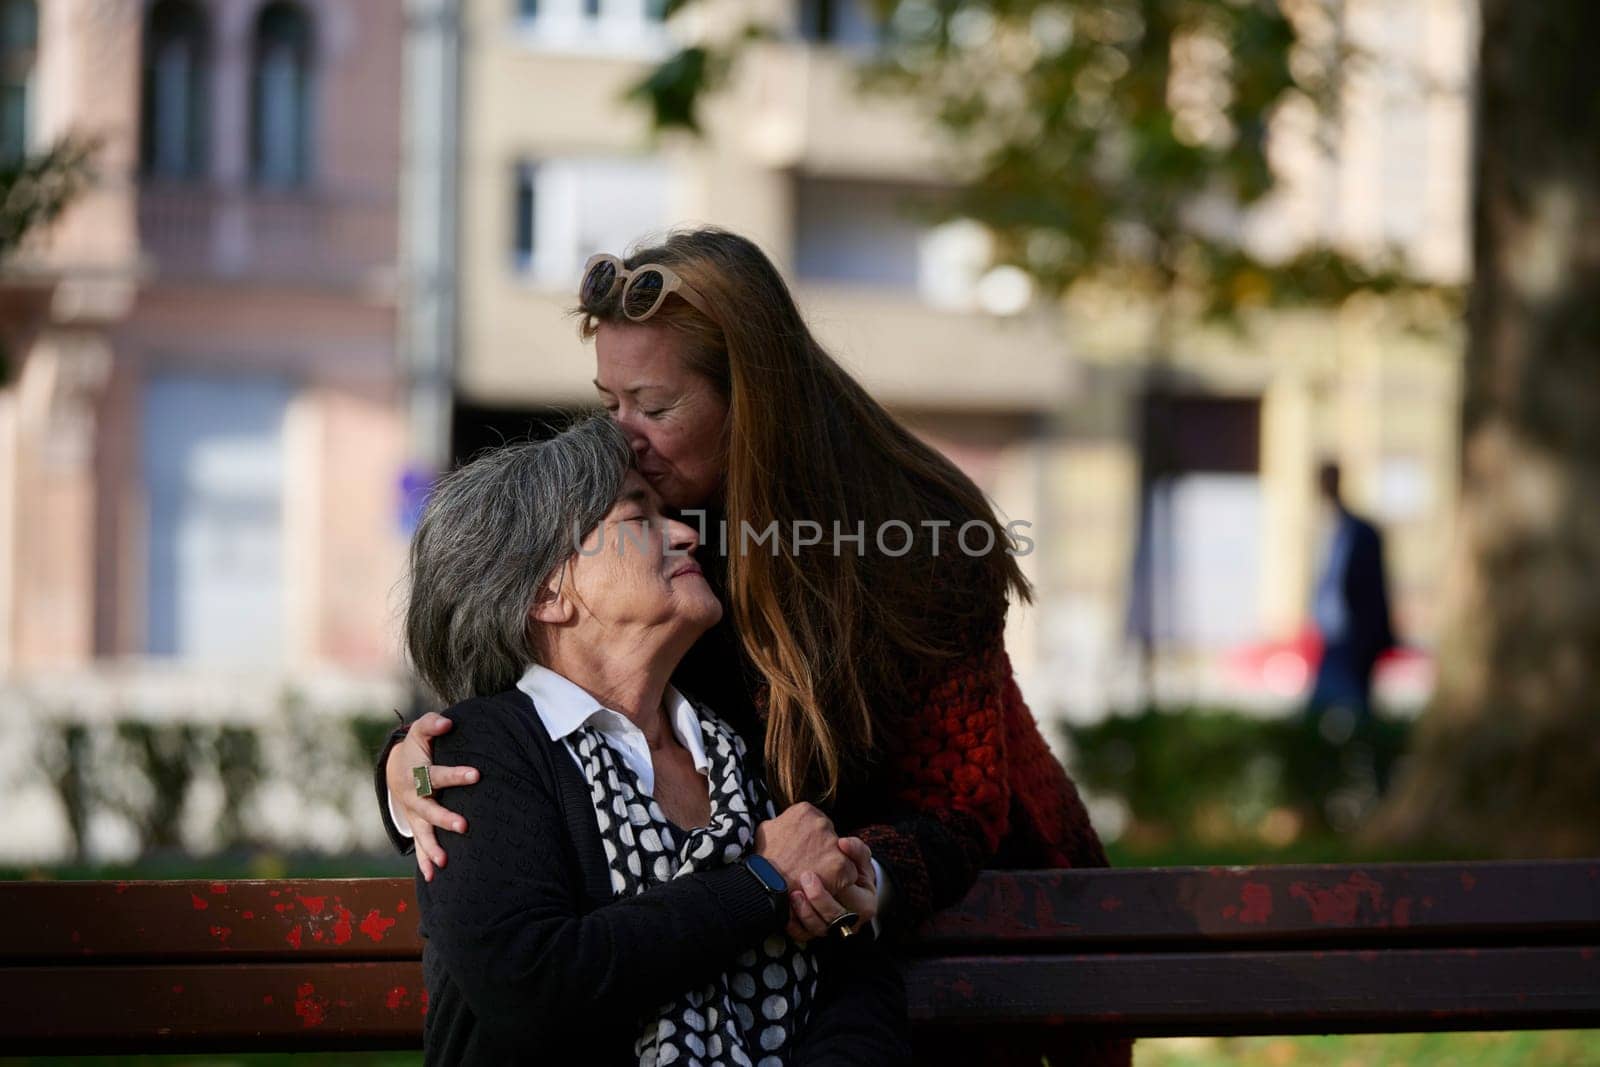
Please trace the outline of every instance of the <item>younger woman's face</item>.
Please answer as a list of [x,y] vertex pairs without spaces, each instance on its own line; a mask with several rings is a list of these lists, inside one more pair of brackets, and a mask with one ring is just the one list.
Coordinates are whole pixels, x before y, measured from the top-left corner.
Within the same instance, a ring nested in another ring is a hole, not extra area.
[[667,507],[676,510],[702,507],[720,492],[726,467],[727,404],[710,381],[687,368],[683,355],[684,339],[666,326],[647,323],[599,324],[595,338],[597,373],[595,383],[603,406],[626,435],[636,457],[638,469]]

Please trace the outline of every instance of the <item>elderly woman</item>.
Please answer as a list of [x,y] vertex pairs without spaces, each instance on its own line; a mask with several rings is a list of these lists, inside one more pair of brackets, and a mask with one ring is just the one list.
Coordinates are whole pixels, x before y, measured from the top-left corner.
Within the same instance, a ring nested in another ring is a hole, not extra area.
[[406,644],[417,671],[451,706],[454,731],[436,741],[438,756],[482,771],[478,783],[448,792],[443,804],[474,829],[449,841],[450,868],[419,883],[429,998],[425,1045],[427,1063],[743,1064],[904,1062],[904,991],[867,932],[855,940],[799,945],[784,937],[788,880],[802,886],[847,883],[840,898],[864,922],[876,912],[871,854],[859,839],[839,840],[821,812],[802,803],[776,816],[757,759],[727,724],[668,685],[681,657],[723,613],[693,556],[696,530],[663,516],[657,493],[635,472],[626,439],[612,423],[594,418],[546,442],[507,447],[478,459],[440,482],[413,539]]
[[[753,243],[723,230],[681,232],[623,258],[595,256],[580,283],[581,333],[595,342],[597,394],[633,449],[640,470],[668,507],[698,521],[716,547],[702,552],[707,578],[730,611],[685,656],[676,684],[712,703],[765,758],[767,779],[780,805],[808,799],[871,847],[878,870],[880,917],[890,935],[908,936],[936,910],[959,901],[984,866],[1024,868],[1106,866],[1107,860],[1075,787],[1048,749],[1016,685],[1002,635],[1009,598],[1030,596],[1012,541],[980,488],[873,399],[817,342],[778,271]],[[403,850],[413,834],[424,878],[447,861],[433,829],[463,826],[460,817],[410,789],[414,768],[436,762],[429,745],[451,727],[448,718],[430,713],[395,738],[377,770],[379,792],[390,794],[390,834]],[[793,896],[790,936],[817,936],[845,906],[836,897]],[[1056,1062],[1125,1064],[1127,1043],[1068,1043],[1054,1049]],[[442,758],[432,780],[443,788],[465,781],[471,762]],[[1038,1051],[1011,1048],[1008,1062],[1038,1064]],[[775,527],[778,542],[752,541]]]

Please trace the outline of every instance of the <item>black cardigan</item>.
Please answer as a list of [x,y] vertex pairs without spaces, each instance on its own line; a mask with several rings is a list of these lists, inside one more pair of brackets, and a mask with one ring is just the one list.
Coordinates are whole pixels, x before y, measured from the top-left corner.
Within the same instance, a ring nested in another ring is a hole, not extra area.
[[[627,899],[614,899],[587,783],[564,747],[550,738],[528,697],[518,689],[471,700],[448,710],[455,727],[433,743],[438,763],[475,765],[482,772],[478,785],[441,791],[439,801],[468,819],[467,835],[439,832],[449,860],[430,882],[417,880],[429,1004],[425,1026],[425,1061],[430,1064],[571,1063],[633,1065],[631,1047],[642,1017],[680,992],[706,982],[779,927],[765,892],[741,865],[695,873]],[[790,1062],[803,1065],[909,1063],[904,983],[882,947],[860,938],[823,944],[822,982],[810,1025],[800,1036]]]

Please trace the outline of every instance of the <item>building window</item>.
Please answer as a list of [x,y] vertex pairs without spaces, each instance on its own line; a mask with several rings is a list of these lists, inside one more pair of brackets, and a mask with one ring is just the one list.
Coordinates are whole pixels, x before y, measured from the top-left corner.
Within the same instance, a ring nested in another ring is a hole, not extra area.
[[31,145],[30,136],[33,79],[36,62],[38,17],[35,0],[0,0],[0,166],[16,164],[26,156]]
[[252,99],[252,167],[255,180],[261,185],[283,187],[301,186],[308,180],[311,166],[312,118],[313,36],[310,19],[297,4],[275,1],[264,8],[257,21],[253,60]]
[[658,160],[646,158],[559,158],[519,163],[514,170],[511,245],[513,270],[543,284],[562,286],[575,285],[583,262],[592,254],[603,251],[622,256],[633,243],[660,233],[669,225],[670,170]]
[[1260,475],[1260,403],[1257,398],[1153,394],[1145,396],[1142,417],[1142,461],[1146,475],[1130,598],[1129,629],[1148,647],[1157,651],[1225,651],[1263,638],[1259,609],[1265,506]]
[[654,51],[664,48],[668,42],[665,26],[666,0],[519,0],[517,9],[519,29],[531,43],[545,47],[582,50],[617,51]]
[[883,24],[874,11],[871,0],[801,0],[798,12],[798,25],[800,36],[809,42],[860,50],[871,50],[881,46],[884,35]]
[[513,243],[514,265],[518,272],[526,272],[532,269],[534,261],[534,251],[537,245],[536,208],[537,166],[533,164],[519,164],[516,170],[514,198],[514,232]]
[[149,513],[146,644],[149,653],[200,662],[270,665],[283,659],[284,567],[285,416],[292,394],[289,385],[268,379],[184,377],[153,378],[143,397],[142,452]]
[[943,310],[1003,315],[1021,312],[1032,302],[1031,286],[1012,268],[989,268],[993,245],[985,228],[970,220],[938,221],[939,191],[932,188],[899,183],[801,177],[795,183],[796,273],[801,280],[902,294]]
[[156,177],[181,179],[202,177],[206,171],[207,109],[209,70],[208,30],[203,14],[191,0],[161,0],[150,9],[145,36],[143,83],[143,124],[141,132],[141,151],[145,172]]

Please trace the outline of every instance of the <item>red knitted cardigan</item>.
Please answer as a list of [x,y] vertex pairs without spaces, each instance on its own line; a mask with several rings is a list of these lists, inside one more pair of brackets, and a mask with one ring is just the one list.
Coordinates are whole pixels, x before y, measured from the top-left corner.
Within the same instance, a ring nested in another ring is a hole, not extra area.
[[[867,824],[850,826],[850,814],[840,811],[841,834],[847,825],[867,842],[888,873],[892,897],[882,920],[889,931],[905,937],[937,910],[958,902],[984,867],[1027,868],[1105,867],[1109,863],[1075,786],[1046,743],[1018,688],[998,631],[970,655],[933,670],[879,732],[880,755],[872,778],[881,785],[843,806],[860,812]],[[1132,1041],[1047,1030],[975,1049],[941,1037],[937,1049],[921,1049],[922,1063],[988,1063],[999,1067],[1038,1067],[1045,1056],[1050,1064],[1125,1067],[1131,1063]]]
[[[934,673],[880,731],[879,794],[862,812],[870,822],[855,829],[892,874],[893,905],[887,917],[898,931],[918,926],[935,911],[958,902],[984,866],[1043,868],[1103,867],[1109,864],[1077,789],[1045,741],[1018,688],[1002,639],[997,635],[982,648]],[[959,851],[934,857],[927,856],[927,819],[940,824],[961,844]],[[947,869],[952,860],[959,860],[959,870]],[[885,813],[900,817],[883,823]],[[945,869],[930,869],[931,859]]]

